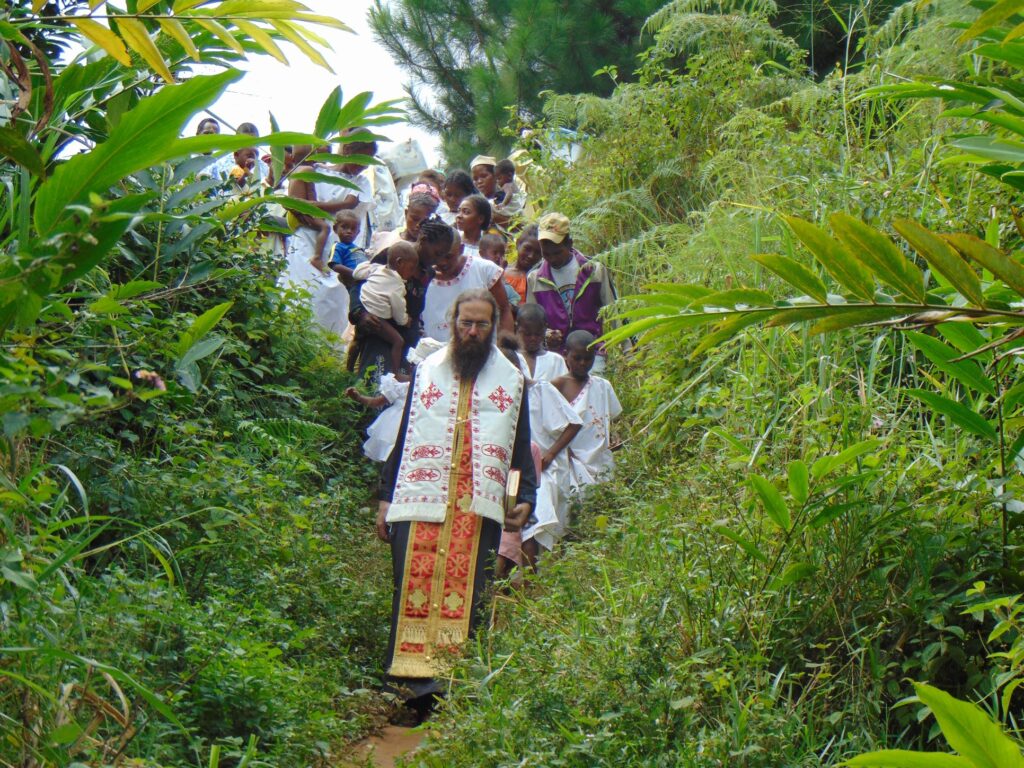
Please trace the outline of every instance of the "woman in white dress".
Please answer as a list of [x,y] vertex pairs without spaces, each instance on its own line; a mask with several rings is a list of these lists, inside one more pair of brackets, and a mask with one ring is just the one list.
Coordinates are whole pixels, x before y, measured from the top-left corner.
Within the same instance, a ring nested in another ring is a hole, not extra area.
[[512,333],[514,328],[512,311],[504,287],[502,269],[495,264],[482,258],[474,258],[463,253],[461,239],[456,235],[451,251],[435,260],[434,267],[435,275],[427,288],[423,314],[424,334],[441,342],[448,342],[452,335],[449,319],[450,310],[459,294],[471,289],[487,289],[494,297],[499,309],[499,332]]

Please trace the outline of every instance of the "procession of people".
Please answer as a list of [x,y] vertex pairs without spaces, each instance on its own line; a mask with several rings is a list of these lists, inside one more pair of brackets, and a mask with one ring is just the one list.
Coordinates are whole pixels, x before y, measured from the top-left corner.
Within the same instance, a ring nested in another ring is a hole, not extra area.
[[[297,204],[277,247],[286,264],[280,283],[294,289],[370,392],[350,387],[346,396],[379,413],[369,427],[364,454],[382,465],[375,525],[378,538],[391,545],[394,591],[385,673],[390,686],[405,698],[429,697],[439,691],[436,681],[482,621],[488,586],[493,579],[538,573],[569,530],[572,509],[584,500],[587,488],[610,479],[613,469],[612,422],[623,410],[605,372],[605,311],[617,298],[607,269],[575,248],[571,220],[555,210],[535,216],[513,160],[480,154],[464,169],[442,172],[424,167],[413,179],[393,178],[385,166],[363,164],[379,152],[375,142],[350,140],[339,144],[335,164],[316,162],[313,147],[288,147],[281,182]],[[222,173],[226,185],[275,184],[267,157],[244,151],[211,163],[211,174]],[[334,220],[308,215],[310,204]]]

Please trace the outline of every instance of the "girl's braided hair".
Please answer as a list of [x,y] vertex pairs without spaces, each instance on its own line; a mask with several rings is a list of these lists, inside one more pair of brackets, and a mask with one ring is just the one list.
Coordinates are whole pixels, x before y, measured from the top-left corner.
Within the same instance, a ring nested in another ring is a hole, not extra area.
[[419,237],[423,242],[430,243],[439,243],[443,244],[445,248],[451,248],[454,242],[454,230],[447,224],[443,220],[440,216],[434,214],[421,222],[419,229]]

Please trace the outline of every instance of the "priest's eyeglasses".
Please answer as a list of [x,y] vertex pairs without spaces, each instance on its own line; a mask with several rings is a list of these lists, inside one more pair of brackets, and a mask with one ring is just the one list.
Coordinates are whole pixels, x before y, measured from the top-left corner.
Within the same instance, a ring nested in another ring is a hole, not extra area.
[[473,321],[460,319],[457,322],[458,327],[463,330],[467,331],[473,328],[485,332],[489,330],[492,326],[492,322],[488,321]]

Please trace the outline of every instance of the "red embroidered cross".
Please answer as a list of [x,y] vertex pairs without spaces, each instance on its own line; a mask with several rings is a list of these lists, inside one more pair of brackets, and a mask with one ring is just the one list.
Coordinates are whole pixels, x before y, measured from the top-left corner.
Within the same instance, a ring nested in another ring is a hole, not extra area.
[[489,395],[489,399],[496,405],[499,410],[503,413],[513,404],[513,400],[503,388],[504,387],[500,386]]
[[431,383],[425,391],[421,393],[420,399],[424,406],[428,409],[438,401],[441,398],[443,393],[439,390],[435,384]]

